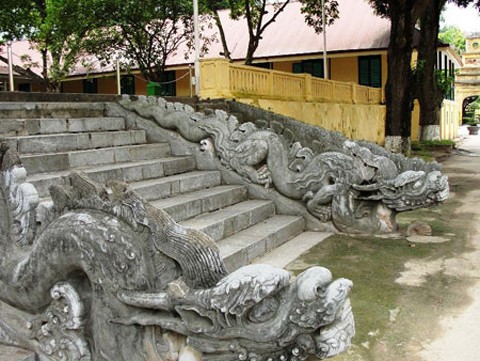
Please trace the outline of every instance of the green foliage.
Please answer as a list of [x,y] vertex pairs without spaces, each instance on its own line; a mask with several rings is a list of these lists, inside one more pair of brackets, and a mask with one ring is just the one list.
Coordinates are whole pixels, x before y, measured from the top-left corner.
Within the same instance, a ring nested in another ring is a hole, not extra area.
[[[454,75],[450,75],[443,70],[437,69],[439,70],[434,70],[434,76],[435,84],[434,88],[439,92],[444,99],[446,99],[450,93],[452,88],[454,84],[455,79]],[[425,61],[419,60],[412,69],[413,78],[417,83],[417,89],[421,87],[421,84],[418,84],[421,78],[419,73],[426,71],[425,66]]]
[[453,46],[457,53],[461,54],[465,51],[466,47],[466,43],[465,36],[461,29],[455,26],[448,26],[441,29],[438,37],[440,40]]
[[[92,10],[92,3],[96,0],[22,0],[9,2],[0,9],[0,33],[4,33],[4,37],[8,39],[30,39],[34,45],[43,54],[43,76],[49,90],[58,91],[60,82],[66,77],[74,65],[82,49],[83,39],[87,31],[91,26],[95,14]],[[27,68],[30,64],[28,61],[24,64]]]
[[471,125],[475,125],[480,123],[480,97],[476,97],[478,98],[473,102],[469,103],[465,109],[465,115],[463,118],[463,123]]
[[[94,29],[88,33],[88,50],[96,55],[104,62],[119,58],[125,68],[138,67],[145,78],[150,81],[161,82],[167,59],[177,53],[183,47],[189,50],[193,45],[193,4],[191,0],[164,0],[160,2],[156,0],[147,0],[141,1],[97,0],[96,12],[104,15],[98,19]],[[212,39],[203,37],[203,46],[205,50]]]
[[[313,27],[316,33],[320,33],[323,32],[322,10],[321,1],[315,0],[301,0],[302,6],[301,12],[305,15],[305,20],[308,25]],[[335,0],[325,0],[324,4],[325,18],[327,26],[333,24],[335,20],[339,17],[338,2]]]
[[6,40],[18,39],[24,37],[29,37],[30,34],[35,31],[35,27],[31,25],[37,22],[38,14],[36,10],[36,1],[22,0],[14,1],[2,0],[0,8],[0,32]]
[[447,74],[442,70],[435,70],[434,74],[435,78],[436,87],[442,94],[444,98],[447,98],[450,93],[455,81],[454,75],[451,75]]

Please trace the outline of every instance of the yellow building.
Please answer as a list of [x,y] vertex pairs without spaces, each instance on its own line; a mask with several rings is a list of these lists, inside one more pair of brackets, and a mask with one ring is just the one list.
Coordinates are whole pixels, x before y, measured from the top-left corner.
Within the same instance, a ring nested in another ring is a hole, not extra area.
[[[215,72],[212,60],[221,58],[223,49],[220,41],[211,43],[207,54],[203,56],[200,75],[201,98],[233,98],[311,123],[340,131],[357,139],[367,139],[382,143],[384,135],[384,88],[387,77],[387,51],[390,33],[390,20],[375,15],[368,2],[361,0],[339,0],[339,18],[326,29],[326,59],[323,58],[324,52],[323,36],[315,33],[312,27],[306,25],[300,2],[292,1],[262,35],[262,39],[255,53],[254,67],[241,67],[245,56],[248,43],[246,21],[232,20],[227,11],[222,11],[220,15],[233,61],[228,74]],[[115,64],[102,67],[89,65],[88,69],[79,64],[68,79],[63,83],[62,91],[70,93],[91,93],[114,94],[118,92]],[[191,83],[193,60],[193,54],[184,48],[168,59],[162,90],[164,95],[183,96],[192,96],[194,91]],[[149,85],[138,71],[134,70],[122,75],[120,93],[141,95],[150,94]],[[447,44],[439,43],[437,68],[453,74],[462,62]],[[448,129],[441,136],[449,138],[455,135],[452,125],[457,123],[455,111],[448,111]],[[418,110],[415,110],[412,125],[412,139],[418,138]],[[216,32],[216,26],[204,26],[206,32]],[[101,64],[92,57],[90,64]],[[325,60],[328,77],[323,73]],[[231,88],[225,91],[226,81]],[[446,101],[449,109],[455,107]],[[225,71],[225,63],[219,67]],[[260,83],[263,88],[272,88],[259,90]]]

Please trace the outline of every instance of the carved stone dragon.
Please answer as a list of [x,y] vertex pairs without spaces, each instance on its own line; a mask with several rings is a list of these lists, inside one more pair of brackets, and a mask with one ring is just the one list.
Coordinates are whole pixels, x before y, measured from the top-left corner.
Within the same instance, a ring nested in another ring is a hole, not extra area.
[[329,144],[324,148],[332,150],[316,153],[310,148],[302,146],[299,142],[293,142],[270,128],[260,129],[251,122],[240,124],[236,118],[220,110],[208,115],[194,111],[191,107],[176,103],[169,103],[162,99],[141,97],[136,100],[125,98],[119,103],[126,109],[144,118],[152,119],[162,128],[176,130],[187,140],[201,144],[201,148],[219,157],[225,167],[236,172],[250,182],[272,188],[290,199],[304,202],[309,212],[323,222],[331,222],[340,231],[350,233],[389,233],[396,230],[396,213],[444,202],[448,198],[449,190],[447,177],[441,174],[438,162],[427,163],[419,159],[410,159],[390,153],[372,144],[360,143],[344,139],[338,144]]
[[106,186],[95,184],[78,171],[70,174],[64,185],[50,188],[52,203],[39,205],[35,188],[25,180],[26,172],[16,154],[2,144],[0,154],[0,343],[22,347],[34,351],[41,361],[52,360],[164,361],[303,360],[312,354],[321,359],[332,356],[347,349],[354,334],[354,323],[348,296],[352,283],[345,279],[333,280],[330,271],[321,267],[313,267],[294,277],[284,270],[262,265],[250,265],[227,274],[215,243],[203,233],[180,226],[165,213],[145,202],[124,183],[112,182]]

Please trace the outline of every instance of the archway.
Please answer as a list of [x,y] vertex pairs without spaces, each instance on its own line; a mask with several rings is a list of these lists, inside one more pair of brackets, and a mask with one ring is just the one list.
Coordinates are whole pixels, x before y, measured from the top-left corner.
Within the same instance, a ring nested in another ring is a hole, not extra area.
[[479,112],[477,109],[480,109],[480,95],[473,95],[465,97],[462,103],[462,124],[475,123],[477,122],[475,118],[475,114]]

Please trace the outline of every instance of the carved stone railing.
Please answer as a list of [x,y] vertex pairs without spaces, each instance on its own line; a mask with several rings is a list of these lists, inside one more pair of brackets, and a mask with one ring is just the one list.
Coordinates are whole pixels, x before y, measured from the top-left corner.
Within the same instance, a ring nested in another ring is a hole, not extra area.
[[124,183],[114,182],[104,185],[93,183],[83,173],[72,172],[63,186],[50,187],[52,202],[39,204],[38,195],[33,185],[26,182],[26,171],[17,155],[2,143],[0,156],[0,343],[20,347],[34,351],[40,361],[166,361],[303,360],[312,354],[321,359],[332,356],[347,349],[354,334],[354,323],[348,296],[352,283],[345,279],[333,280],[330,271],[321,267],[313,267],[294,277],[284,270],[264,265],[250,265],[228,274],[213,240],[201,232],[182,227],[164,212],[145,202]]
[[[163,129],[175,130],[186,140],[201,145],[201,149],[210,150],[212,158],[220,160],[223,168],[230,170],[241,176],[248,183],[264,186],[295,202],[303,203],[307,211],[321,223],[333,226],[338,232],[375,234],[395,232],[397,228],[395,220],[397,213],[441,203],[447,199],[449,193],[448,178],[442,174],[440,165],[435,162],[428,163],[418,158],[406,158],[401,155],[391,153],[373,143],[349,141],[338,133],[322,130],[323,139],[316,139],[316,150],[302,145],[291,132],[282,128],[282,134],[275,131],[275,124],[262,128],[251,122],[240,124],[236,118],[222,111],[207,114],[195,112],[190,106],[168,103],[162,99],[141,97],[137,101],[126,98],[120,103],[123,108],[145,119],[150,119]],[[312,133],[311,127],[303,126],[302,131],[306,134]]]

